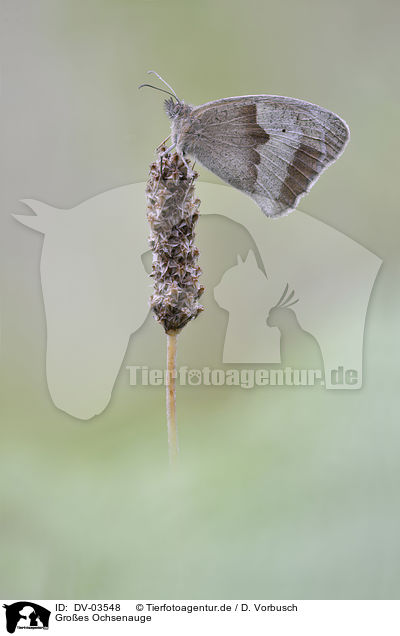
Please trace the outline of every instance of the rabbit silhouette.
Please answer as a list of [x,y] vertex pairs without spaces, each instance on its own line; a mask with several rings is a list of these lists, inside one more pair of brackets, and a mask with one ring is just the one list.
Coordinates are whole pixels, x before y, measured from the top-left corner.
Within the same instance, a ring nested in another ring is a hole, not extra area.
[[281,365],[284,367],[290,367],[293,369],[323,369],[323,356],[318,342],[314,336],[302,328],[295,312],[291,307],[297,303],[298,299],[292,300],[295,294],[294,290],[289,293],[289,285],[287,284],[282,295],[277,303],[269,311],[266,322],[269,327],[277,327],[280,332],[280,345]]

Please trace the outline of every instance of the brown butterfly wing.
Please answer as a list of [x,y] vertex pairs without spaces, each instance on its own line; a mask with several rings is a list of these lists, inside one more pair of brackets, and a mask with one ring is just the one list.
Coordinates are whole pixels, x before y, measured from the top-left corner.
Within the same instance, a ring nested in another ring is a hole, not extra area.
[[268,216],[278,216],[288,213],[296,207],[300,198],[310,189],[324,169],[340,156],[349,138],[349,131],[345,122],[335,114],[314,104],[291,98],[261,95],[222,99],[195,108],[192,112],[191,123],[184,136],[184,149],[226,182],[251,196]]

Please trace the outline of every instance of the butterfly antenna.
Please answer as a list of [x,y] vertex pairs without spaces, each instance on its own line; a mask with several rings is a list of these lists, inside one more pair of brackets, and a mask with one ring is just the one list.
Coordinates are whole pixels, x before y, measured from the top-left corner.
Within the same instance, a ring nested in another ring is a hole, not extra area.
[[164,89],[148,84],[144,83],[146,84],[142,84],[138,86],[139,89],[143,87],[149,87],[154,89],[165,93],[169,95],[173,98],[177,99],[178,103],[179,101],[179,99],[174,94],[169,91],[167,91]]
[[152,70],[148,71],[148,74],[153,74],[168,87],[178,101],[178,102],[181,101],[176,94],[172,87],[156,72]]

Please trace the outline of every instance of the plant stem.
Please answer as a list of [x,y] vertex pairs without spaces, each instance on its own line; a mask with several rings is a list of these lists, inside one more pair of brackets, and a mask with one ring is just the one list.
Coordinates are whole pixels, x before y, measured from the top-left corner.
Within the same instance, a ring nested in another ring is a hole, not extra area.
[[177,331],[169,331],[167,334],[167,372],[166,395],[167,424],[168,432],[168,444],[170,465],[176,465],[178,457],[178,440],[176,418],[176,363],[177,341]]

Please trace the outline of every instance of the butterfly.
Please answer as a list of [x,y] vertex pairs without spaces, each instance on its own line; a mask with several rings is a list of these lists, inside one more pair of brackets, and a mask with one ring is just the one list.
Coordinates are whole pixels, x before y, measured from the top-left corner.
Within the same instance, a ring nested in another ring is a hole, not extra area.
[[224,181],[251,197],[268,217],[277,217],[287,214],[296,208],[301,197],[307,193],[323,171],[341,155],[349,139],[349,129],[345,121],[332,112],[312,103],[289,97],[270,95],[252,95],[224,98],[197,106],[186,105],[157,73],[151,70],[172,92],[146,84],[140,85],[155,88],[171,95],[165,102],[165,110],[171,122],[172,145],[166,152],[174,148],[183,156],[187,155],[195,159]]

